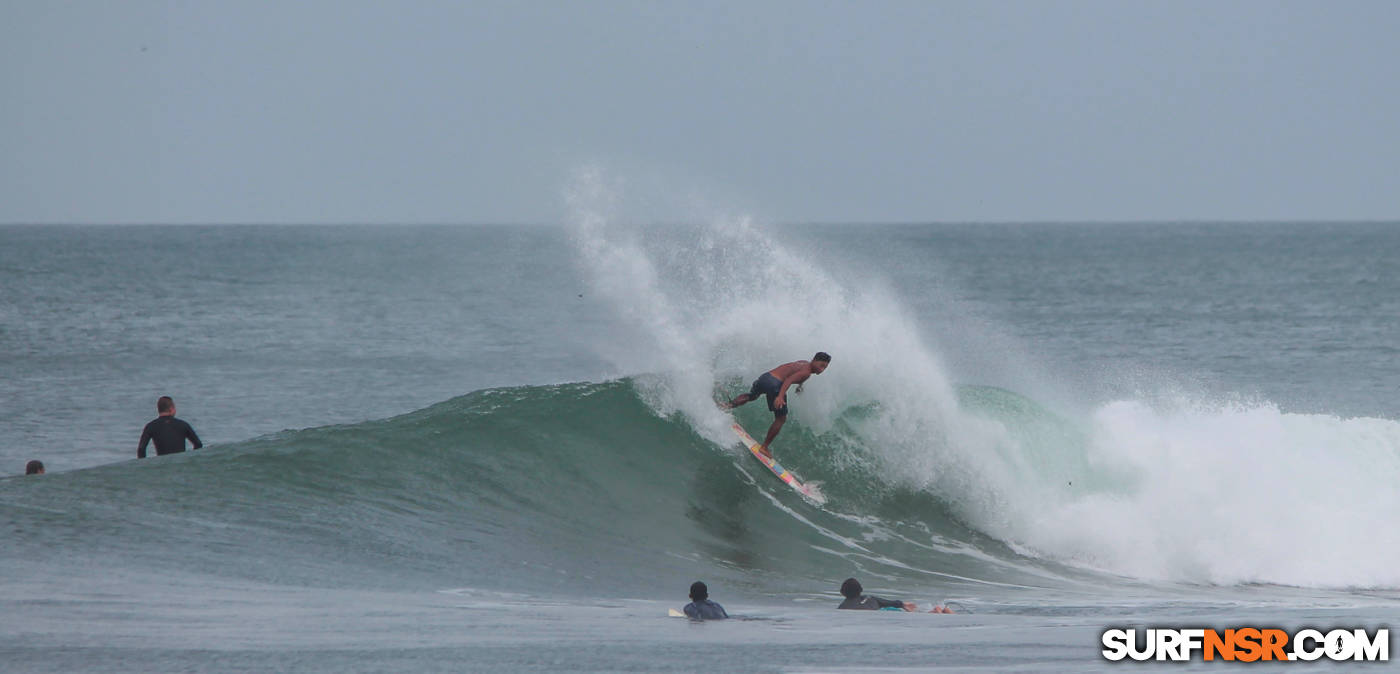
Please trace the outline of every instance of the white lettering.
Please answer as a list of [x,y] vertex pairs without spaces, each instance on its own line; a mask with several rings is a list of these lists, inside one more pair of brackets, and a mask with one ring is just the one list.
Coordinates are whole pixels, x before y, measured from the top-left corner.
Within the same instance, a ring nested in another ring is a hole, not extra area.
[[1128,632],[1128,655],[1135,660],[1140,661],[1148,660],[1152,658],[1155,650],[1155,629],[1150,629],[1146,630],[1146,637],[1144,641],[1144,650],[1139,652],[1136,648],[1136,629],[1130,629]]
[[1345,630],[1333,630],[1326,635],[1324,643],[1328,657],[1333,660],[1344,660],[1352,658],[1355,648],[1352,642],[1353,634]]
[[1183,660],[1190,660],[1195,652],[1203,649],[1205,629],[1195,628],[1197,629],[1187,629],[1181,630],[1181,634],[1185,637],[1184,654]]
[[1121,661],[1127,654],[1128,647],[1126,641],[1130,638],[1124,630],[1118,629],[1111,629],[1105,631],[1102,636],[1102,642],[1105,648],[1102,653],[1105,658],[1111,661]]
[[[1318,630],[1307,629],[1299,632],[1293,637],[1293,651],[1290,655],[1290,659],[1297,659],[1305,661],[1314,661],[1325,655],[1325,649],[1319,646],[1324,637]],[[1305,641],[1312,641],[1312,646],[1305,645]]]
[[1185,660],[1186,656],[1184,652],[1184,640],[1179,631],[1172,629],[1157,629],[1156,634],[1156,660],[1161,661],[1169,660],[1178,661]]
[[1388,661],[1388,654],[1389,638],[1388,629],[1378,629],[1374,639],[1368,638],[1364,629],[1358,629],[1353,632],[1353,637],[1356,643],[1356,660]]

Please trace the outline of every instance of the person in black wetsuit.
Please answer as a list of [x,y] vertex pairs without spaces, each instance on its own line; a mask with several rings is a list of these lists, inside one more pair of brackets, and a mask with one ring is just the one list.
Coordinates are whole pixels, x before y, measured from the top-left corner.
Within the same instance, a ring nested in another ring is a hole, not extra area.
[[188,423],[175,417],[176,408],[172,398],[164,396],[158,399],[157,407],[159,416],[147,424],[143,429],[138,450],[138,458],[145,458],[148,443],[154,441],[157,455],[162,455],[185,452],[185,439],[188,439],[196,450],[203,446],[197,435]]
[[914,603],[897,600],[891,600],[869,595],[863,595],[863,586],[854,578],[847,578],[841,586],[841,594],[846,598],[837,609],[876,610],[887,608],[896,608],[908,611],[914,611],[918,608]]
[[721,605],[708,599],[708,590],[705,583],[697,581],[691,585],[689,596],[693,602],[686,605],[683,610],[685,615],[693,619],[705,620],[724,619],[730,617]]
[[[896,608],[911,612],[917,610],[917,606],[912,602],[897,600],[891,600],[869,595],[863,595],[863,588],[856,578],[849,578],[841,585],[841,594],[846,598],[837,609],[878,610],[886,608]],[[952,614],[952,610],[944,606],[935,606],[929,613],[943,613]]]

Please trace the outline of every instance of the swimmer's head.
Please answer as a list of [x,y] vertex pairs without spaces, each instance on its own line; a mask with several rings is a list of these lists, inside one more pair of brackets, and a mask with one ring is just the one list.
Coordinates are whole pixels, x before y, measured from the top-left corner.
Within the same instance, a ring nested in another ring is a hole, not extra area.
[[840,590],[842,595],[848,598],[855,598],[861,596],[863,589],[862,585],[854,578],[848,578],[843,583]]
[[689,597],[694,601],[705,601],[708,597],[708,589],[705,583],[700,581],[695,581],[690,588]]

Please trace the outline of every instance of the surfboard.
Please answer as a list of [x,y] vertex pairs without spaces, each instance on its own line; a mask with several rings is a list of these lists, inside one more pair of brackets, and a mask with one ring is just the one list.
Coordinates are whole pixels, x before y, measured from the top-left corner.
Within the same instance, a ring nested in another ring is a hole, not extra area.
[[803,483],[790,471],[784,468],[773,459],[767,457],[759,451],[760,444],[755,441],[738,422],[732,424],[732,428],[743,444],[748,448],[752,455],[766,467],[779,479],[786,483],[806,499],[817,505],[823,505],[826,501],[825,497],[815,485],[808,485]]

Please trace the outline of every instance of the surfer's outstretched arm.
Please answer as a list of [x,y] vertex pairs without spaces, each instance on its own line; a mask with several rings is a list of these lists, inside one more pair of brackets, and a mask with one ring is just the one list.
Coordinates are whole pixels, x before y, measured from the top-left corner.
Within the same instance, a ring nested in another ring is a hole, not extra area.
[[784,408],[787,406],[786,393],[793,384],[799,385],[807,379],[809,375],[806,373],[799,373],[791,376],[784,380],[779,390],[774,402],[774,407]]

